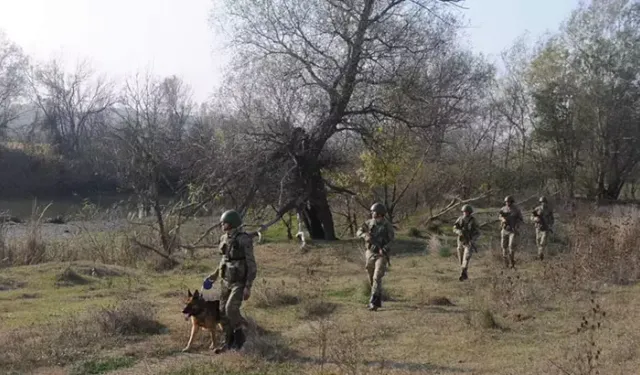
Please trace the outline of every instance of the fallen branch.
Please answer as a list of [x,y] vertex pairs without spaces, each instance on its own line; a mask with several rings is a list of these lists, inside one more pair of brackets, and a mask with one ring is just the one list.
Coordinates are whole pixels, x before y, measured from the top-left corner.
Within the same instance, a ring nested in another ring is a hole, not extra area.
[[461,200],[461,199],[457,197],[452,200],[443,210],[436,214],[428,218],[424,223],[427,224],[434,220],[438,219],[440,217],[456,208],[461,205],[470,203],[485,198],[494,191],[490,190],[479,196],[465,200]]
[[306,197],[302,198],[293,199],[284,206],[279,209],[276,213],[276,217],[269,222],[264,224],[254,225],[248,224],[244,226],[256,226],[260,228],[254,232],[246,232],[250,235],[259,237],[258,242],[259,244],[262,239],[262,232],[266,231],[270,227],[280,221],[284,214],[293,209],[300,206],[300,204],[306,200]]
[[179,265],[180,263],[166,254],[152,246],[142,243],[135,238],[133,238],[134,243],[139,246],[145,249],[152,251],[171,262],[173,266],[174,265]]

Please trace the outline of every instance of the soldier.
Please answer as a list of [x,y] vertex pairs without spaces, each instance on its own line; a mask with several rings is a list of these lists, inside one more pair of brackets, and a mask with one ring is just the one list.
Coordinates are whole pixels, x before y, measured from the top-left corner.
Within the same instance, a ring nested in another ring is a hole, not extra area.
[[536,242],[538,250],[538,258],[542,261],[544,258],[544,251],[546,247],[549,232],[553,232],[552,227],[554,223],[554,217],[553,212],[549,206],[546,197],[542,196],[539,200],[540,205],[533,209],[531,219],[534,223],[536,232]]
[[221,215],[220,222],[225,233],[221,236],[219,248],[222,258],[218,267],[208,278],[214,283],[219,275],[221,278],[220,307],[223,318],[223,324],[225,335],[225,341],[220,347],[215,349],[215,353],[221,353],[229,349],[240,350],[245,342],[245,336],[241,326],[242,318],[240,314],[240,309],[242,302],[250,297],[252,284],[256,277],[257,269],[253,249],[253,237],[241,229],[242,220],[238,212],[229,209]]
[[479,228],[476,219],[472,216],[473,210],[470,205],[467,204],[462,207],[463,214],[455,221],[453,231],[458,235],[457,244],[458,259],[461,267],[461,274],[458,280],[463,281],[468,279],[467,271],[470,258],[471,258],[472,250],[475,250],[475,242],[480,235]]
[[507,196],[505,199],[505,205],[500,209],[499,213],[501,224],[501,245],[503,254],[503,258],[507,267],[515,267],[514,253],[517,247],[519,235],[518,228],[520,224],[524,222],[522,214],[519,208],[515,205],[513,196]]
[[366,268],[371,288],[371,296],[368,306],[369,310],[374,311],[381,307],[381,293],[382,279],[386,271],[389,260],[389,243],[395,239],[394,229],[391,223],[385,219],[386,210],[385,206],[380,203],[375,203],[370,207],[372,218],[364,223],[357,232],[357,236],[365,239],[365,244],[367,248],[365,255],[366,259]]

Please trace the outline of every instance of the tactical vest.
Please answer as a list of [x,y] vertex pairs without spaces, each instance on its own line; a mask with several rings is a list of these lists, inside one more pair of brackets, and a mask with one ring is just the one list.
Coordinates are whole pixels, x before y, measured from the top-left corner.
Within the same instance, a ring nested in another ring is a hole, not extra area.
[[461,228],[460,228],[465,235],[470,235],[471,233],[471,224],[473,219],[472,215],[467,217],[462,217],[460,220],[460,224]]
[[549,217],[550,209],[548,208],[542,208],[540,205],[533,210],[537,212],[538,216],[539,214],[540,221],[539,221],[535,223],[535,227],[542,231],[548,231],[550,228],[549,222]]
[[246,259],[244,250],[240,245],[238,239],[239,236],[248,235],[243,232],[238,232],[232,237],[227,239],[222,249],[222,252],[224,263],[221,274],[222,279],[229,283],[240,283],[246,281],[247,271]]
[[389,236],[387,230],[386,223],[384,221],[377,223],[373,219],[369,224],[370,229],[369,233],[372,239],[377,242],[382,246],[388,245],[389,241]]
[[515,233],[516,232],[516,228],[518,224],[518,220],[516,218],[516,209],[507,207],[506,206],[501,209],[502,212],[506,212],[508,214],[506,218],[506,224],[503,224],[503,229],[507,230],[506,231]]

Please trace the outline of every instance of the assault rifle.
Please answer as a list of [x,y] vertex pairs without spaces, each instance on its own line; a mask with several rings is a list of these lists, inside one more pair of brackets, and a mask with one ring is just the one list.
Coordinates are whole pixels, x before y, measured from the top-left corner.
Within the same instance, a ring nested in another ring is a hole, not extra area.
[[550,226],[549,227],[545,221],[543,216],[538,213],[537,209],[534,208],[531,215],[538,219],[538,222],[540,226],[540,229],[544,231],[548,231],[553,232],[552,228]]
[[501,210],[498,212],[501,217],[505,219],[505,221],[502,221],[501,225],[503,229],[512,230],[511,226],[510,225],[506,219],[509,217],[509,213],[508,213]]
[[391,266],[390,257],[386,249],[377,242],[374,238],[370,232],[369,234],[369,241],[373,246],[376,249],[382,251],[383,255],[387,261],[389,267]]
[[471,240],[468,235],[468,231],[464,228],[460,222],[456,222],[454,225],[454,229],[455,228],[462,231],[462,235],[461,235],[463,243],[468,244],[470,245],[471,249],[471,251],[477,253],[478,251],[475,245]]

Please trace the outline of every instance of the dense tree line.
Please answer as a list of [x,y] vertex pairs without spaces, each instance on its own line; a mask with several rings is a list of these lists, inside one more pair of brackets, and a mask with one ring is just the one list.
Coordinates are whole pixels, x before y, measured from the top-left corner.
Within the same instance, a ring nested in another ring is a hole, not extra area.
[[[464,200],[477,195],[509,192],[558,194],[567,198],[581,197],[613,199],[634,198],[640,151],[640,2],[632,0],[594,0],[575,9],[557,32],[532,43],[523,34],[502,56],[501,69],[461,46],[461,0],[312,0],[304,3],[290,0],[225,0],[212,16],[212,28],[226,36],[235,58],[223,87],[209,104],[193,102],[188,86],[177,77],[158,77],[143,73],[124,82],[113,82],[82,64],[70,69],[55,61],[42,63],[29,60],[16,45],[0,34],[0,133],[3,138],[4,167],[17,148],[47,148],[29,163],[55,163],[71,177],[86,176],[82,186],[133,192],[146,211],[162,214],[159,197],[168,195],[183,203],[178,207],[186,215],[221,204],[234,207],[244,213],[269,206],[277,216],[296,210],[313,238],[336,239],[336,218],[353,232],[357,214],[377,200],[385,203],[394,222],[416,211],[436,207],[456,196]],[[80,189],[81,182],[64,185],[65,189]],[[11,178],[17,180],[25,173],[17,172]]]

